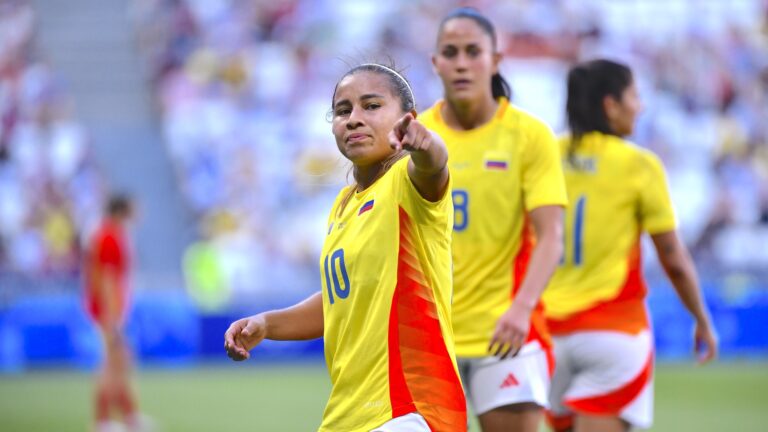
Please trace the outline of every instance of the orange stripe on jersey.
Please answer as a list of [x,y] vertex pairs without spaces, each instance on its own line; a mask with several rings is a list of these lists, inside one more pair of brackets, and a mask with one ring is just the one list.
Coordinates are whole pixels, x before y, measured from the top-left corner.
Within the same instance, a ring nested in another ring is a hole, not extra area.
[[516,294],[520,288],[523,280],[525,276],[536,240],[528,217],[525,217],[522,227],[521,237],[521,245],[513,261],[513,282],[512,297]]
[[397,281],[390,311],[388,339],[390,400],[394,418],[416,411],[423,416],[433,431],[452,431],[466,426],[466,404],[460,381],[444,340],[431,288],[427,285],[411,240],[413,236],[411,219],[401,207],[400,212],[400,240]]
[[399,327],[399,308],[398,306],[401,302],[399,291],[396,289],[393,296],[393,302],[390,313],[388,339],[389,375],[389,379],[390,401],[392,409],[392,417],[395,418],[416,411],[413,399],[407,386],[405,379],[401,357]]
[[[530,220],[526,217],[522,226],[521,243],[519,250],[513,261],[513,277],[512,298],[518,292],[526,275],[530,260],[536,241]],[[552,344],[550,335],[547,328],[543,304],[540,300],[531,315],[531,326],[526,343],[537,339],[545,350],[549,350]]]
[[628,269],[625,282],[614,298],[600,302],[585,310],[572,315],[564,320],[551,319],[547,321],[549,331],[553,334],[566,334],[578,331],[609,330],[632,334],[636,334],[650,327],[644,301],[647,291],[641,268],[641,250],[639,236],[628,257]]
[[651,379],[653,370],[654,353],[650,353],[644,367],[636,377],[620,388],[610,393],[603,395],[569,400],[565,401],[565,405],[580,413],[603,415],[619,415],[621,411],[639,395]]

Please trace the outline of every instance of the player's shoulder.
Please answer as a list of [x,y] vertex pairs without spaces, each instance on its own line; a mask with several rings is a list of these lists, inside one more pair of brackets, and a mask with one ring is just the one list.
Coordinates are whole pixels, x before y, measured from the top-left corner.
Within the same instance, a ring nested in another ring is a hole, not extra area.
[[116,242],[118,237],[120,237],[120,233],[118,227],[111,223],[107,221],[103,221],[92,233],[92,243],[97,246],[106,243],[112,242]]
[[353,193],[352,188],[356,186],[350,185],[345,185],[337,194],[333,202],[331,209],[331,214],[334,214],[337,210],[340,204],[345,198],[349,196]]
[[511,103],[506,108],[500,122],[503,128],[516,138],[515,141],[517,146],[521,148],[523,152],[533,154],[540,154],[558,151],[556,137],[552,129],[545,121],[534,114]]
[[534,134],[541,133],[546,133],[552,135],[554,135],[550,127],[543,119],[532,113],[505,100],[502,100],[502,103],[506,104],[501,121],[504,125],[511,128],[515,128],[522,131]]
[[437,124],[441,122],[440,113],[440,106],[443,102],[442,100],[438,100],[438,101],[428,108],[420,113],[417,118],[424,125],[429,128],[434,128]]
[[655,171],[663,168],[663,164],[659,156],[651,150],[628,140],[624,140],[624,148],[628,155],[637,166],[643,169]]
[[428,108],[419,113],[419,118],[421,118],[425,117],[429,115],[434,115],[434,113],[439,112],[439,108],[443,101],[441,98],[440,100],[438,100],[432,105]]

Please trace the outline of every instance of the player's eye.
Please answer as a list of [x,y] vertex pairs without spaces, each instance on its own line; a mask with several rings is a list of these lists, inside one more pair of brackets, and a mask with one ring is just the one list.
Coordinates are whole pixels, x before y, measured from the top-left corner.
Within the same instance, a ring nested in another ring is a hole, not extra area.
[[458,52],[456,48],[452,46],[444,47],[441,53],[442,57],[451,58],[455,56],[456,56],[457,52]]
[[334,116],[346,116],[350,114],[352,110],[348,107],[338,107],[334,112]]
[[365,107],[366,110],[375,110],[381,107],[381,105],[377,103],[369,103],[371,104],[367,104]]
[[479,54],[480,56],[481,51],[478,47],[474,46],[469,46],[466,50],[467,54],[471,57],[477,57]]

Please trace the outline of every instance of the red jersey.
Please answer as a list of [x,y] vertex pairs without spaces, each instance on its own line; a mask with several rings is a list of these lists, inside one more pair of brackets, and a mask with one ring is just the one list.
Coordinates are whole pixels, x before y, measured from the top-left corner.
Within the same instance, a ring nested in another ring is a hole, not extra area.
[[[118,317],[122,319],[127,307],[128,283],[127,279],[130,262],[130,253],[123,227],[118,223],[106,218],[93,235],[89,242],[87,252],[84,271],[85,279],[85,297],[87,310],[98,323],[104,319],[104,309],[107,305],[105,295],[114,295],[117,303]],[[102,283],[102,276],[105,271],[115,275],[115,285],[107,288],[115,290],[111,293],[105,293],[97,284]]]

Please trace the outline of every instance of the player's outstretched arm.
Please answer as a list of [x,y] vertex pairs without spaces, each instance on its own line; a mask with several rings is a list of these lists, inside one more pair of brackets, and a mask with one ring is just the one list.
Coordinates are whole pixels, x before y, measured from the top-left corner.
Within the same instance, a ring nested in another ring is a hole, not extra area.
[[510,354],[514,356],[522,347],[527,339],[530,328],[530,318],[560,259],[563,250],[562,241],[562,230],[563,210],[562,206],[546,205],[532,210],[529,215],[536,232],[537,241],[531,256],[526,274],[510,308],[502,315],[497,324],[489,346],[489,353],[503,358]]
[[319,292],[297,304],[285,309],[270,311],[243,318],[232,323],[224,335],[225,341],[224,346],[229,357],[236,361],[246,360],[250,357],[250,351],[264,339],[277,340],[306,340],[322,337],[324,328],[322,298]]
[[403,149],[410,152],[411,158],[408,169],[409,176],[414,185],[423,198],[433,202],[438,201],[445,195],[448,184],[449,176],[447,165],[448,155],[445,144],[440,137],[417,121],[413,113],[408,113],[396,123],[389,135],[390,146],[394,149]]
[[692,260],[685,246],[680,240],[676,231],[665,232],[651,236],[655,246],[660,262],[682,302],[695,319],[694,340],[694,349],[697,354],[699,363],[705,363],[717,357],[718,345],[717,336],[706,308],[700,288],[696,271]]

